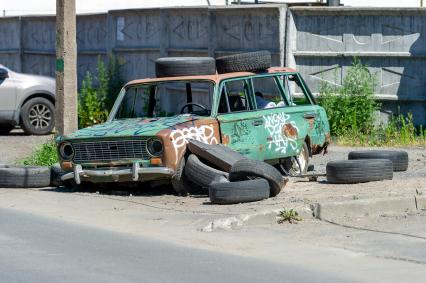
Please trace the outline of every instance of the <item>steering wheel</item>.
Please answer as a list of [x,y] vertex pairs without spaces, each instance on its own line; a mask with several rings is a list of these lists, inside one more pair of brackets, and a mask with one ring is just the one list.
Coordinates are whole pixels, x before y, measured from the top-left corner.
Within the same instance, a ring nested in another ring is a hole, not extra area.
[[188,103],[184,105],[181,109],[180,113],[183,114],[184,114],[184,110],[190,106],[193,105],[191,106],[196,106],[200,108],[207,114],[209,113],[209,112],[206,107],[200,104],[196,103]]

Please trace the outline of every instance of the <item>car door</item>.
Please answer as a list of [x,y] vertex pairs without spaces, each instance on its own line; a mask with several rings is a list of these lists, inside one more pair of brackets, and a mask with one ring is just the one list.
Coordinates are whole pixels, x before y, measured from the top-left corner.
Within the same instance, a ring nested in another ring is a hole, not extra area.
[[289,106],[287,112],[292,115],[299,125],[301,135],[308,138],[312,149],[316,145],[323,145],[326,140],[326,135],[328,131],[328,124],[325,111],[323,108],[317,105],[308,87],[299,73],[294,73],[292,74],[286,74],[280,78],[285,90],[285,94],[289,102]]
[[237,79],[232,79],[222,82],[219,87],[219,92],[220,96],[219,101],[217,119],[219,122],[222,139],[222,143],[248,157],[253,159],[264,160],[264,150],[265,138],[263,135],[263,126],[264,122],[261,116],[255,109],[253,94],[250,80],[247,78],[239,78]]
[[299,119],[299,115],[290,110],[288,101],[285,96],[283,86],[279,78],[279,74],[264,74],[251,77],[254,94],[255,92],[255,101],[257,112],[264,122],[261,135],[264,137],[264,159],[273,161],[282,158],[297,155],[303,144],[304,134],[303,124],[305,121]]
[[4,67],[0,66],[0,117],[5,118],[12,118],[15,110],[16,104],[16,84],[13,77],[13,73]]

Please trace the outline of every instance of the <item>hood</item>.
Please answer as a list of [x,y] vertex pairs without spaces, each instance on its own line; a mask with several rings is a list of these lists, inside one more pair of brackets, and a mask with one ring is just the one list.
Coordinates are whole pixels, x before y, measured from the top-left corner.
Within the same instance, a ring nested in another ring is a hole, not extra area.
[[21,85],[21,87],[26,89],[29,90],[33,90],[46,91],[52,94],[55,94],[55,78],[44,76],[28,74],[19,73],[13,72],[13,78],[18,81]]
[[171,117],[151,118],[129,119],[115,120],[79,130],[71,134],[64,137],[64,139],[81,139],[105,137],[105,138],[141,136],[155,136],[160,131],[166,129],[173,129],[176,125],[190,121],[199,119],[195,116],[185,114]]

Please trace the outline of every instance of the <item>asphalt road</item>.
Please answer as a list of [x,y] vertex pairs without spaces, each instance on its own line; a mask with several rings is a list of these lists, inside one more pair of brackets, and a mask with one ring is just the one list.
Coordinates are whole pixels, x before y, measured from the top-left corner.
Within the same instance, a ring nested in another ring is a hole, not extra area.
[[154,240],[69,224],[15,211],[0,209],[0,282],[7,282],[336,282],[349,281],[312,271],[303,267],[289,266],[248,258],[182,247]]

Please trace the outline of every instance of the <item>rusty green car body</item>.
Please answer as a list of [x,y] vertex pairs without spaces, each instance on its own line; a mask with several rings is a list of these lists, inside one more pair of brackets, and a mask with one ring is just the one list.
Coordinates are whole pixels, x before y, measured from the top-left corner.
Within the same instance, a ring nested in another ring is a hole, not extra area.
[[[172,77],[137,80],[128,83],[120,93],[107,122],[77,131],[69,135],[57,137],[58,151],[62,168],[70,171],[63,179],[73,179],[78,183],[82,181],[97,182],[147,181],[172,178],[185,153],[188,140],[192,139],[211,144],[222,144],[231,148],[250,158],[277,164],[283,159],[300,154],[304,146],[308,147],[310,155],[318,154],[328,146],[329,126],[325,110],[314,102],[314,98],[298,72],[288,68],[273,67],[261,73],[244,72],[199,76]],[[168,113],[158,109],[160,103],[169,109],[184,105],[188,113]],[[203,102],[201,106],[194,104],[194,97],[198,96],[199,100]],[[174,89],[171,84],[180,84],[186,88]],[[177,93],[183,93],[185,97],[179,101]],[[197,85],[204,85],[197,90]],[[197,107],[202,111],[195,111]],[[141,96],[145,97],[139,102]]]

